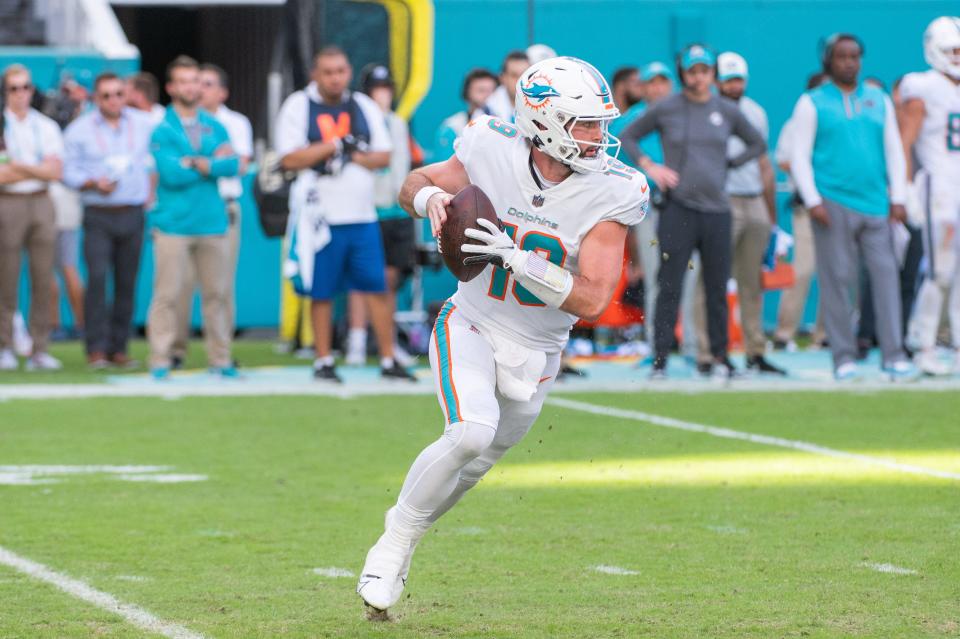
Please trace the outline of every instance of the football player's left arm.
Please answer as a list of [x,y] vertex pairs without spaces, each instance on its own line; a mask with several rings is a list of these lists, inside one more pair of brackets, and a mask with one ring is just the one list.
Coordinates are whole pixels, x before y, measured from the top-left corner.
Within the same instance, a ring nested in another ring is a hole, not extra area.
[[918,137],[926,114],[924,101],[915,97],[906,100],[896,114],[906,165],[906,175],[909,180],[912,176],[912,149]]
[[579,274],[572,274],[573,285],[569,295],[559,308],[590,322],[596,321],[608,306],[621,276],[623,260],[623,253],[628,231],[628,227],[613,221],[603,221],[596,225],[584,238],[579,254]]
[[461,251],[474,254],[464,259],[465,264],[489,262],[510,271],[518,283],[551,308],[558,308],[588,321],[596,321],[608,305],[621,275],[624,246],[628,228],[618,222],[601,221],[584,238],[579,255],[579,274],[575,274],[549,261],[537,252],[520,249],[509,235],[488,220],[481,218],[476,223],[486,230],[466,229],[465,235],[480,242],[462,244]]

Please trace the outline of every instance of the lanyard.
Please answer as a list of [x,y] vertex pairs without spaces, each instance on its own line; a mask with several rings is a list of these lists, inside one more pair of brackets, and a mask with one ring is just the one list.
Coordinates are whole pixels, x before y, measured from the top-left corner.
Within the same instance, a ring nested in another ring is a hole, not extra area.
[[[102,153],[106,156],[109,152],[105,140],[103,139],[100,127],[101,120],[105,123],[101,115],[100,118],[95,118],[93,124],[93,130],[96,141]],[[128,155],[132,156],[134,152],[134,124],[131,118],[127,120],[127,149]],[[123,121],[123,117],[121,114],[120,122],[122,127]]]

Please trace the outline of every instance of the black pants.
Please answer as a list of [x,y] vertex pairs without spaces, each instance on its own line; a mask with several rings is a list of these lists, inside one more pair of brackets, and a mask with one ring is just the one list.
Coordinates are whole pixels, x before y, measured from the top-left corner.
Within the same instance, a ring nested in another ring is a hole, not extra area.
[[[88,280],[85,298],[86,349],[88,354],[99,353],[110,355],[126,353],[134,307],[134,293],[143,240],[144,216],[142,206],[106,209],[88,205],[84,211],[83,227],[84,231],[83,250],[88,272]],[[113,305],[109,312],[107,306],[107,276],[112,271],[113,278]]]
[[711,353],[715,359],[726,357],[728,344],[726,286],[730,276],[732,219],[731,212],[704,212],[689,208],[670,200],[659,216],[658,245],[661,253],[658,277],[658,292],[655,311],[655,355],[657,362],[665,362],[671,348],[681,299],[682,283],[694,250],[699,251],[706,297],[707,325]]

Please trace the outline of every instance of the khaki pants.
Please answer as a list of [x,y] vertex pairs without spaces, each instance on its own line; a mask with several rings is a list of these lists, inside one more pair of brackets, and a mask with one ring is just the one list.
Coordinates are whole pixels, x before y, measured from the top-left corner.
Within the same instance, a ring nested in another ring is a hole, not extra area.
[[[795,205],[792,216],[794,245],[793,265],[795,273],[795,284],[781,295],[778,317],[778,323],[774,336],[779,341],[787,342],[795,338],[808,297],[811,282],[816,269],[816,262],[811,218],[808,211],[800,205]],[[819,312],[819,303],[814,338],[815,343],[821,342],[825,334],[823,326],[823,314]]]
[[29,331],[33,340],[33,353],[46,352],[51,328],[51,302],[50,287],[54,277],[54,263],[57,232],[55,226],[55,211],[47,192],[27,195],[0,194],[0,350],[13,349],[13,318],[17,305],[22,251],[26,250],[29,257],[29,271],[31,287],[31,303],[29,315]]
[[[732,219],[732,262],[731,275],[736,279],[740,311],[740,319],[745,341],[745,352],[748,357],[762,355],[765,350],[766,340],[762,327],[762,309],[763,291],[761,285],[761,271],[763,259],[769,244],[772,227],[763,196],[730,196]],[[705,296],[702,276],[698,282],[696,310],[697,324],[698,362],[712,362],[706,326]]]
[[[226,297],[228,326],[231,336],[235,333],[236,317],[235,287],[240,241],[240,207],[236,202],[228,204],[228,211],[231,221],[226,234],[228,249],[228,262],[224,273],[227,279],[227,286]],[[176,335],[171,350],[171,355],[182,359],[186,358],[191,327],[192,307],[195,289],[197,284],[196,273],[191,264],[187,264],[184,275],[185,281],[181,294],[177,301],[176,310],[177,314]]]
[[232,364],[231,351],[232,334],[229,328],[226,299],[227,293],[225,273],[229,254],[227,236],[180,236],[154,232],[155,271],[153,297],[149,311],[147,332],[150,348],[150,364],[151,368],[170,367],[172,348],[178,328],[177,305],[187,284],[188,271],[195,272],[200,283],[204,338],[210,367],[228,367]]

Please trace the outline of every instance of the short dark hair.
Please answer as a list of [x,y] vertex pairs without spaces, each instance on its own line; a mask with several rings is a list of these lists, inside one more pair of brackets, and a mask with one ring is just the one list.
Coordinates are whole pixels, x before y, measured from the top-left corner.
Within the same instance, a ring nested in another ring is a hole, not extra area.
[[638,74],[639,72],[638,68],[633,66],[627,66],[625,67],[621,67],[616,70],[612,76],[611,87],[613,87],[620,83],[628,80],[630,76]]
[[180,68],[199,69],[199,63],[194,59],[186,55],[179,55],[167,65],[166,72],[166,78],[168,82],[172,80],[172,75],[175,70]]
[[524,50],[513,50],[506,55],[501,66],[501,73],[505,73],[508,64],[512,61],[522,61],[529,62],[529,58]]
[[499,80],[495,74],[488,70],[483,68],[476,68],[468,72],[464,79],[462,87],[461,96],[465,102],[468,98],[468,94],[471,84],[475,81],[483,79],[491,79],[497,87],[499,84]]
[[96,76],[93,87],[95,91],[98,90],[101,83],[112,80],[121,80],[121,78],[115,73],[111,71],[103,72]]
[[344,50],[339,46],[331,44],[323,47],[315,53],[313,61],[315,66],[320,58],[325,57],[343,56],[349,63],[349,58]]
[[216,73],[220,86],[224,89],[229,89],[229,76],[223,68],[213,63],[202,63],[198,69],[202,72],[204,71]]
[[146,72],[139,72],[129,78],[129,81],[134,88],[142,93],[150,103],[157,103],[159,96],[159,88],[157,79],[152,73]]

